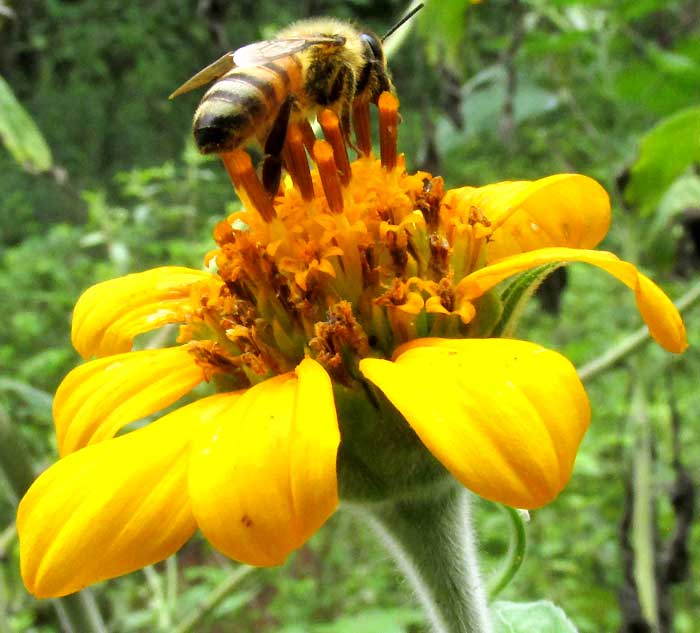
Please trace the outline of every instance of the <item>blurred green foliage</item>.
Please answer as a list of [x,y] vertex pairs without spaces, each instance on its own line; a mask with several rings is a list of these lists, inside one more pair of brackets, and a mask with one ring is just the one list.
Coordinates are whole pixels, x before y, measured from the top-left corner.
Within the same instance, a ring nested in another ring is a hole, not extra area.
[[6,81],[0,76],[0,111],[4,112],[0,120],[0,138],[16,162],[28,169],[39,172],[49,170],[52,163],[52,158],[50,150],[41,134],[32,119],[18,102]]
[[539,601],[535,603],[519,603],[497,602],[493,605],[495,633],[530,633],[536,631],[540,633],[576,633],[576,629],[560,608],[547,601]]
[[[63,375],[78,361],[70,343],[70,310],[80,292],[96,281],[161,264],[200,265],[214,223],[237,206],[234,195],[217,161],[197,156],[188,131],[198,94],[167,101],[172,89],[223,52],[268,36],[294,19],[322,14],[354,19],[382,34],[406,6],[396,0],[303,0],[293,5],[270,1],[154,0],[150,3],[110,0],[3,0],[0,4],[0,156],[0,293],[5,321],[0,331],[0,414],[12,423],[36,472],[54,459],[49,398]],[[568,170],[596,176],[610,191],[614,205],[613,228],[603,246],[641,265],[674,296],[697,274],[698,254],[691,242],[700,207],[700,6],[696,0],[487,0],[475,6],[464,0],[429,0],[414,29],[390,62],[402,105],[401,145],[410,166],[443,174],[450,185],[536,177]],[[578,459],[572,483],[558,501],[532,515],[528,560],[502,597],[514,601],[549,599],[562,606],[581,633],[621,630],[619,595],[625,584],[618,531],[635,449],[628,419],[631,388],[641,379],[649,387],[648,413],[654,438],[654,491],[659,539],[666,539],[676,524],[669,493],[674,479],[672,410],[679,412],[682,458],[697,485],[700,471],[696,350],[677,360],[651,346],[633,364],[605,372],[590,388],[594,419]],[[421,616],[382,550],[342,512],[283,568],[254,572],[202,617],[195,631],[229,631],[228,621],[240,632],[413,633],[423,632]],[[197,538],[172,561],[100,586],[97,597],[111,632],[170,632],[237,569]],[[545,314],[531,302],[519,335],[560,349],[578,365],[595,357],[640,324],[631,297],[598,271],[572,266],[559,315]],[[28,597],[19,580],[12,494],[0,482],[0,632],[54,633],[60,630],[51,605]],[[699,531],[696,521],[690,533],[691,574],[671,591],[674,632],[694,633],[697,629]],[[478,504],[477,518],[487,575],[496,569],[507,544],[507,521],[486,502]],[[692,343],[699,331],[696,312],[687,315]]]

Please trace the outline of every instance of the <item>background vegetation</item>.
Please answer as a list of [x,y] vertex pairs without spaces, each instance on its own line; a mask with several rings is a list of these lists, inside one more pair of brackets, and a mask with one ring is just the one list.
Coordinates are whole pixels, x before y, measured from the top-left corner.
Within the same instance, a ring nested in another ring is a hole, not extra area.
[[[51,392],[78,360],[69,343],[70,312],[79,292],[99,280],[167,263],[198,266],[209,247],[212,224],[237,204],[219,162],[198,156],[188,131],[198,95],[167,101],[171,89],[225,51],[268,36],[294,19],[322,14],[354,19],[382,34],[406,6],[398,0],[301,0],[293,4],[266,0],[153,0],[148,3],[118,0],[0,0],[0,115],[0,276],[3,322],[0,332],[0,446],[15,459],[15,475],[0,485],[0,632],[60,632],[57,604],[31,599],[19,581],[14,514],[16,495],[30,477],[55,459],[50,410]],[[603,246],[640,265],[675,298],[697,282],[700,195],[700,4],[695,0],[489,0],[473,5],[463,0],[429,0],[407,40],[390,61],[402,105],[401,145],[410,166],[444,174],[450,185],[530,178],[570,170],[593,175],[605,185],[614,201],[613,229]],[[521,571],[500,597],[517,601],[548,598],[562,606],[582,633],[647,631],[697,633],[700,620],[700,530],[694,515],[700,469],[700,446],[697,350],[676,359],[648,345],[590,381],[594,419],[579,456],[572,483],[558,501],[532,515],[528,528],[529,550]],[[120,633],[202,631],[348,633],[424,632],[420,614],[383,552],[341,512],[281,569],[247,572],[195,539],[173,560],[96,587],[91,594],[108,630]],[[632,299],[602,273],[573,265],[563,292],[551,291],[527,313],[520,335],[563,351],[581,367],[640,327]],[[506,515],[485,502],[477,506],[486,574],[495,570],[509,542]],[[685,314],[693,344],[699,329],[696,309]]]

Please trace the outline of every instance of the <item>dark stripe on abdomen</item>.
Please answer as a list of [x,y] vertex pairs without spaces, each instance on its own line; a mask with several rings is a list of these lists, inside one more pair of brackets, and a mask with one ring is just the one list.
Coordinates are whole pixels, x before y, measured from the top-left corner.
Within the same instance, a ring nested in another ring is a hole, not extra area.
[[202,101],[202,104],[212,101],[218,101],[230,104],[232,111],[244,111],[248,113],[252,119],[256,121],[267,114],[268,108],[266,103],[259,94],[251,93],[241,93],[214,86],[205,96]]
[[203,111],[196,117],[193,127],[193,132],[198,149],[204,154],[233,150],[244,144],[252,134],[255,128],[249,113],[245,111],[234,112],[230,114],[220,114]]
[[240,72],[222,79],[219,83],[232,83],[234,82],[247,85],[261,93],[261,94],[268,102],[272,106],[276,105],[277,101],[277,95],[273,84],[269,80],[250,74]]
[[255,132],[256,126],[268,116],[268,105],[262,92],[248,82],[240,81],[241,77],[230,78],[226,77],[215,83],[204,96],[196,112],[193,124],[193,131],[199,150],[203,153],[230,151],[244,144]]
[[263,65],[262,66],[280,77],[284,85],[285,90],[289,90],[290,86],[290,79],[289,74],[285,68],[273,62],[270,62]]

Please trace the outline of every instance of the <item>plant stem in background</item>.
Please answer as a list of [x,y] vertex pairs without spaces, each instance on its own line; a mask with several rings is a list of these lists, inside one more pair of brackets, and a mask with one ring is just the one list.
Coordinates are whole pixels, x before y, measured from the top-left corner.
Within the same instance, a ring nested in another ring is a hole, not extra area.
[[633,484],[632,542],[635,554],[634,569],[634,577],[637,588],[642,615],[655,631],[659,631],[656,568],[655,526],[653,471],[652,439],[645,392],[640,380],[633,387],[630,416],[635,438],[633,465]]
[[64,633],[107,633],[107,629],[104,623],[92,591],[87,588],[80,592],[66,596],[60,599],[53,599],[52,603],[56,611]]
[[[638,349],[650,339],[649,331],[645,326],[628,336],[619,343],[598,357],[582,366],[577,372],[583,382],[588,382],[615,365]],[[674,303],[682,314],[700,301],[700,282],[696,282]]]
[[197,627],[211,611],[217,607],[221,601],[228,597],[233,589],[251,573],[257,569],[250,566],[242,565],[233,569],[226,579],[219,584],[198,607],[192,615],[183,621],[180,625],[173,629],[173,633],[188,633],[199,630]]

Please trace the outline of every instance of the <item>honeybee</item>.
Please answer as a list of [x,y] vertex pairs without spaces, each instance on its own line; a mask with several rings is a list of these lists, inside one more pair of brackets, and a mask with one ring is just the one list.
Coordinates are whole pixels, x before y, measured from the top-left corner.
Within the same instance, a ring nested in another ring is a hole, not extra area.
[[330,108],[338,114],[345,137],[349,140],[351,107],[358,101],[376,102],[382,91],[393,91],[382,44],[383,40],[420,9],[420,4],[382,38],[367,30],[360,30],[345,22],[330,18],[302,20],[280,31],[274,39],[253,43],[226,54],[196,74],[171,94],[171,98],[214,81],[203,97],[194,115],[193,132],[198,149],[205,154],[233,151],[256,138],[263,147],[266,157],[263,163],[263,184],[270,194],[275,193],[279,185],[282,164],[281,156],[289,122],[311,118],[324,108]]

